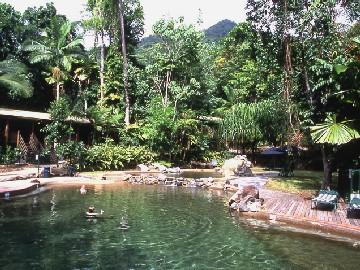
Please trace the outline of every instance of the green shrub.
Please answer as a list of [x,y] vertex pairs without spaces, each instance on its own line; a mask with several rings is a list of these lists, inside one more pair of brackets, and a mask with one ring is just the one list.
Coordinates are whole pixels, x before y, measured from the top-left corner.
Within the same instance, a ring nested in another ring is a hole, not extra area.
[[156,155],[145,147],[141,146],[127,146],[115,145],[114,143],[107,141],[107,142],[100,144],[95,145],[89,148],[86,155],[85,165],[86,169],[93,170],[118,170],[126,168],[134,168],[137,164],[154,162],[153,161]]
[[216,160],[217,162],[217,166],[222,166],[225,160],[228,159],[232,158],[235,155],[226,151],[209,151],[205,153],[204,157],[203,157],[206,162],[211,162],[212,160]]
[[[6,146],[0,153],[0,164],[7,164],[5,165],[11,164],[17,162],[21,154],[19,149],[17,148],[11,148],[10,146]],[[0,149],[1,151],[1,147]]]

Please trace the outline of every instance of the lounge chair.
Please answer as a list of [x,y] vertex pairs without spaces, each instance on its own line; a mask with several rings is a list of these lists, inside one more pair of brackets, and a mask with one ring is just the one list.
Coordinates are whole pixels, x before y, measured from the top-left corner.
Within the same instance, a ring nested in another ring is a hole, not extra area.
[[320,190],[318,196],[312,199],[311,206],[312,210],[313,208],[317,208],[319,206],[323,206],[327,207],[329,206],[333,207],[334,210],[336,210],[338,201],[338,192],[333,190]]
[[357,212],[360,210],[360,194],[352,193],[350,196],[350,201],[347,208],[347,217],[351,217]]

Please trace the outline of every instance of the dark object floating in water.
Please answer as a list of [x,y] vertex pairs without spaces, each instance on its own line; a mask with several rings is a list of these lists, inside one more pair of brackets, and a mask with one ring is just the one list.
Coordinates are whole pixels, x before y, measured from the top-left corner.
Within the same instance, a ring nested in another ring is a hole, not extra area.
[[127,230],[131,227],[129,225],[125,224],[121,224],[119,228],[121,230]]
[[121,230],[128,230],[130,227],[128,223],[128,219],[124,217],[122,217],[119,228]]
[[88,209],[87,213],[86,211],[86,217],[89,218],[97,218],[103,215],[104,211],[102,210],[100,210],[100,212],[101,213],[95,212],[95,207],[91,206]]

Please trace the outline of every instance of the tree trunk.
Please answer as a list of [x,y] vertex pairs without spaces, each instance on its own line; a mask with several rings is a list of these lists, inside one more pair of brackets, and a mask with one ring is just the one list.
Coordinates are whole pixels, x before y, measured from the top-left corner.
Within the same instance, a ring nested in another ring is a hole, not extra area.
[[104,77],[105,59],[105,47],[104,38],[104,34],[103,30],[101,30],[100,35],[101,44],[100,45],[100,100],[102,104],[104,97]]
[[310,85],[308,74],[305,64],[303,62],[303,75],[305,83],[305,89],[308,99],[308,103],[310,107],[313,107],[313,101]]
[[323,165],[324,174],[324,178],[322,184],[322,188],[329,188],[331,184],[332,180],[332,174],[331,161],[330,156],[326,148],[326,145],[324,144],[321,145],[321,150]]
[[284,14],[285,19],[284,24],[285,24],[283,36],[283,40],[285,53],[284,65],[285,73],[284,94],[284,99],[286,103],[286,105],[288,109],[288,114],[289,126],[293,128],[292,121],[291,99],[292,85],[292,66],[291,51],[290,38],[288,20],[288,5],[287,0],[285,0],[284,3]]
[[167,71],[166,75],[165,90],[165,107],[169,106],[168,105],[168,93],[171,80],[171,71]]
[[60,95],[60,84],[58,81],[56,84],[56,101],[59,101]]
[[341,166],[338,171],[338,182],[337,189],[341,197],[344,197],[349,190],[351,189],[350,184],[349,173],[349,169],[342,166]]
[[119,21],[120,25],[121,45],[121,49],[123,60],[123,77],[124,89],[125,109],[125,118],[124,120],[126,125],[130,125],[130,101],[129,92],[128,71],[128,64],[126,46],[125,34],[124,21],[123,7],[122,0],[119,0]]

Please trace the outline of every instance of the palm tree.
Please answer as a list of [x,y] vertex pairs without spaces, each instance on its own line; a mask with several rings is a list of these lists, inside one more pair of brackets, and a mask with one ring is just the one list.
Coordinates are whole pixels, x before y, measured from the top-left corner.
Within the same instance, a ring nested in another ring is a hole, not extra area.
[[31,97],[33,93],[33,87],[27,75],[27,70],[26,66],[22,63],[16,60],[5,60],[0,62],[0,91],[3,88],[7,90],[10,97],[14,98],[18,97],[27,98]]
[[24,46],[24,51],[29,52],[29,57],[30,63],[49,63],[51,68],[51,76],[47,78],[47,83],[56,85],[56,100],[59,100],[60,94],[60,87],[67,79],[66,73],[70,71],[73,63],[81,56],[81,48],[82,38],[74,36],[74,32],[72,32],[73,24],[67,21],[64,21],[56,17],[54,17],[51,22],[51,26],[46,34],[45,38],[41,41],[32,41],[31,43]]
[[310,127],[311,133],[312,138],[315,143],[321,144],[321,149],[324,171],[324,180],[322,186],[324,188],[329,186],[331,182],[332,177],[331,160],[328,153],[327,149],[327,145],[340,145],[345,144],[352,140],[360,137],[359,133],[354,129],[349,126],[350,121],[346,121],[338,122],[335,115],[328,115],[323,123]]

